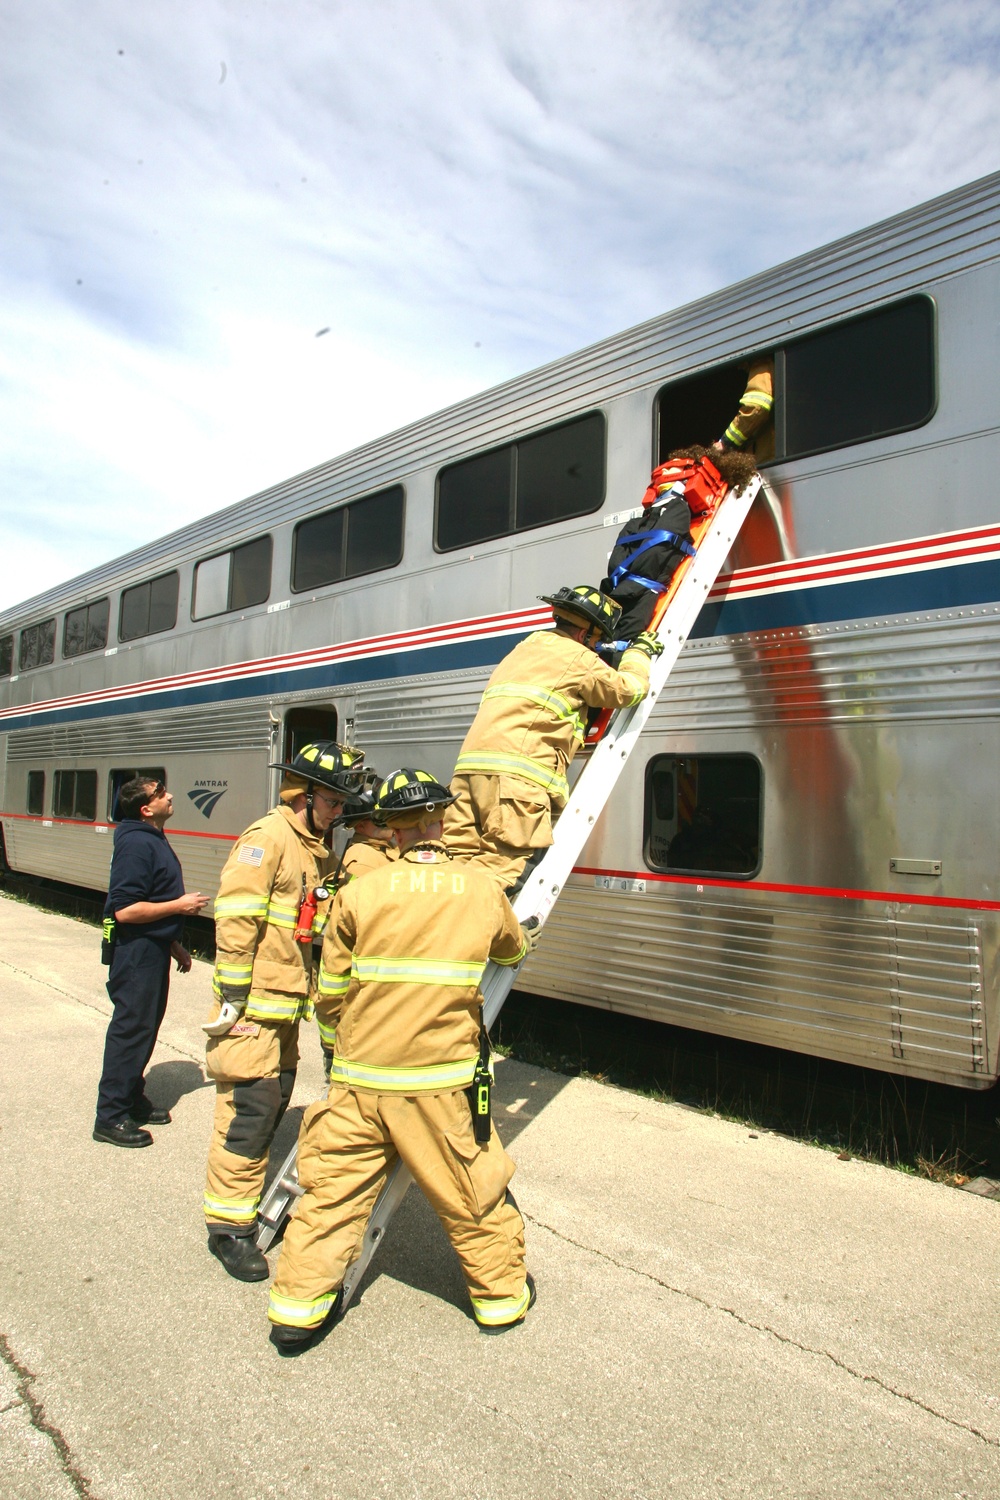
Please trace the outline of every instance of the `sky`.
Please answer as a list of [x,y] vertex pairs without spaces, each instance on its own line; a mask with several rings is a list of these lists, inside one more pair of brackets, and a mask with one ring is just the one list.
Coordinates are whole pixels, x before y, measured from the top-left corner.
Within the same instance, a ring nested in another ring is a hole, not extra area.
[[0,6],[0,609],[466,396],[1000,168],[1000,7],[988,0],[496,0],[7,0]]

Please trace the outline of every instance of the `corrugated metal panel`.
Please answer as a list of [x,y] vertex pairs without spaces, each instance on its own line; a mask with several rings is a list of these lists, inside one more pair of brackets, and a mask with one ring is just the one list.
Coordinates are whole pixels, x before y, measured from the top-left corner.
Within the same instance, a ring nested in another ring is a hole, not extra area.
[[753,904],[752,886],[739,904],[714,890],[698,896],[600,894],[576,881],[566,888],[547,924],[545,941],[525,972],[524,985],[531,991],[575,1000],[582,995],[612,1008],[690,1027],[739,1035],[753,1041],[929,1075],[974,1077],[985,1070],[981,937],[978,925],[961,916],[921,921],[894,911],[883,916],[799,907],[768,895],[766,907]]
[[992,606],[938,617],[901,617],[890,622],[845,624],[688,643],[672,675],[669,688],[650,717],[649,732],[662,734],[697,730],[761,728],[770,725],[875,722],[910,718],[922,721],[996,717],[1000,710],[1000,609]]
[[367,750],[378,745],[391,744],[404,747],[412,743],[443,743],[462,740],[476,712],[488,675],[488,671],[480,671],[463,678],[438,678],[424,677],[383,689],[359,692],[356,703],[354,736],[357,742]]
[[130,715],[44,728],[7,732],[7,756],[9,761],[38,761],[61,757],[152,757],[188,752],[270,749],[270,720],[267,706],[258,700],[241,704]]
[[183,529],[0,616],[3,630],[73,600],[122,585],[198,556],[218,542],[231,543],[348,498],[604,402],[622,393],[792,337],[835,318],[994,260],[1000,243],[1000,172],[953,193],[568,356],[411,425]]

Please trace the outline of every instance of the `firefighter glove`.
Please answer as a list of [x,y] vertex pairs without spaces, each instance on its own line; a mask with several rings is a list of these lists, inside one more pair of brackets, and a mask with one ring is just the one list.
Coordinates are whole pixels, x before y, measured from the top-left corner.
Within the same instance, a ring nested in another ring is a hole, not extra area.
[[641,651],[652,659],[662,654],[664,649],[663,643],[654,633],[647,631],[643,631],[631,641],[629,649],[633,649]]
[[541,934],[541,927],[537,917],[531,917],[525,923],[521,924],[521,932],[525,947],[525,956],[530,955],[537,948]]

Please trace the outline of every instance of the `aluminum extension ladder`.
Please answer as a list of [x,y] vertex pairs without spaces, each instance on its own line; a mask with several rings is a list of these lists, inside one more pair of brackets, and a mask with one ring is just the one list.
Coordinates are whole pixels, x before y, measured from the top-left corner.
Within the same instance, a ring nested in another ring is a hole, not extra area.
[[[649,693],[639,704],[613,712],[553,829],[553,843],[514,901],[514,912],[522,923],[534,916],[543,926],[575,865],[641,733],[761,486],[756,475],[739,495],[728,491],[707,521],[691,526],[697,555],[683,559],[659,605],[651,627],[664,643],[664,652],[651,662]],[[402,1162],[397,1160],[371,1212],[359,1255],[345,1274],[340,1312],[347,1307],[412,1179]],[[272,1244],[296,1198],[302,1194],[296,1171],[297,1148],[292,1149],[260,1205],[257,1244],[264,1251]],[[492,1028],[521,968],[488,963],[481,989],[486,1029]]]

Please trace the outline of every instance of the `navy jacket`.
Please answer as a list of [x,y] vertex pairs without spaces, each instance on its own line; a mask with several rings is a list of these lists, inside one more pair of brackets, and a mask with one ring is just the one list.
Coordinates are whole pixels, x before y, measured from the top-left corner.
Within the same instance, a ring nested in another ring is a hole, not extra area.
[[[108,895],[104,910],[105,918],[136,902],[163,902],[177,899],[185,892],[181,865],[162,830],[143,820],[123,819],[115,829]],[[117,923],[116,940],[120,943],[128,943],[139,938],[152,937],[166,943],[180,938],[183,926],[183,916],[179,914],[148,923]]]

